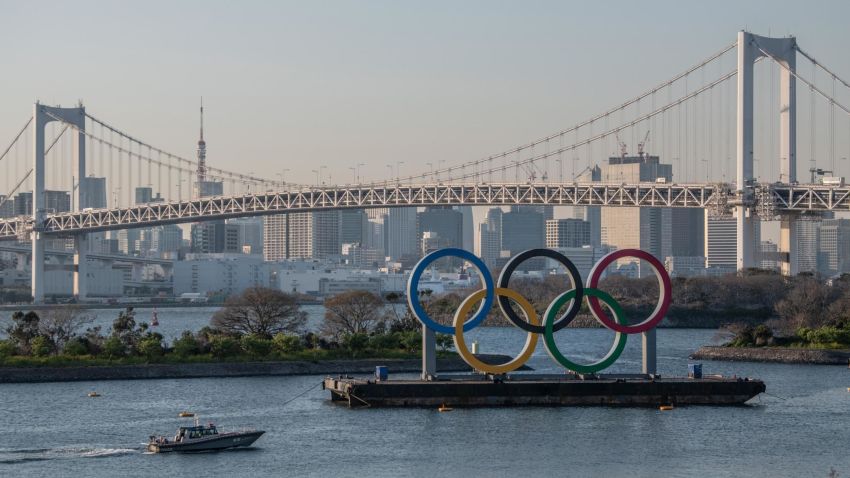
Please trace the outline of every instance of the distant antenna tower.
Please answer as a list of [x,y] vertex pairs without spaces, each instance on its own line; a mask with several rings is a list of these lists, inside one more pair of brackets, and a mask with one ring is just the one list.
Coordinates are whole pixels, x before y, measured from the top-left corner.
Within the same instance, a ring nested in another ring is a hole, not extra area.
[[206,180],[206,145],[203,133],[203,115],[204,111],[202,98],[201,96],[200,115],[200,137],[198,142],[197,157],[198,160],[197,173],[198,190],[201,191],[203,182]]

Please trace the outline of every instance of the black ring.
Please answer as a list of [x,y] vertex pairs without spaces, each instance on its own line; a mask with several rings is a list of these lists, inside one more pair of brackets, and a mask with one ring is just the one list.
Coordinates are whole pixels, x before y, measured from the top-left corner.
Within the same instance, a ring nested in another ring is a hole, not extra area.
[[[584,292],[580,274],[574,263],[561,253],[553,250],[540,248],[527,250],[511,258],[505,265],[500,274],[497,287],[506,288],[513,273],[522,262],[534,257],[546,257],[556,260],[566,268],[576,291],[575,297],[566,313],[561,316],[553,325],[553,330],[557,331],[565,327],[576,317],[580,310]],[[544,327],[531,324],[521,318],[511,307],[509,298],[502,296],[498,296],[498,304],[504,315],[516,326],[528,332],[542,334],[546,331]]]

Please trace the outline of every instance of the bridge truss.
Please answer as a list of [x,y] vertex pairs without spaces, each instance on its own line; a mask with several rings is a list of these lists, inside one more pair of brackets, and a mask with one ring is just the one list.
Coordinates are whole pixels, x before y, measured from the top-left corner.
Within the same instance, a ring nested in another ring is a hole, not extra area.
[[[583,183],[563,184],[515,184],[440,184],[320,188],[295,191],[254,193],[236,196],[203,198],[184,201],[145,204],[126,208],[96,209],[48,215],[45,221],[35,227],[46,234],[63,236],[102,231],[276,214],[341,209],[470,205],[477,206],[543,205],[573,206],[706,208],[719,215],[728,214],[731,207],[745,203],[755,206],[764,216],[793,212],[850,211],[850,188],[815,185],[760,185],[756,188],[761,194],[742,194],[727,184],[666,184],[648,183],[626,184]],[[31,231],[35,223],[27,217],[0,221],[0,240],[15,240]]]

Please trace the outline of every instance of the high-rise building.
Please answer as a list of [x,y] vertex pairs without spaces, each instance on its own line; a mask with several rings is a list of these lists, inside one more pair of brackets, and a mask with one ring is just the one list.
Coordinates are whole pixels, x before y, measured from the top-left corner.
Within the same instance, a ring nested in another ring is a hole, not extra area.
[[[619,249],[631,248],[644,250],[658,258],[662,257],[663,232],[662,221],[662,208],[612,207],[606,207],[601,210],[601,244]],[[638,156],[625,156],[611,157],[601,170],[602,180],[612,182],[654,182],[660,178],[666,181],[672,181],[672,165],[660,163],[659,157],[642,154]],[[618,261],[621,265],[634,260],[628,258]]]
[[796,244],[791,247],[795,247],[798,261],[798,272],[809,272],[814,273],[818,272],[818,234],[823,220],[820,216],[808,218],[796,221],[795,225],[796,233]]
[[[71,210],[71,202],[70,195],[67,191],[44,190],[45,210],[51,213],[68,212]],[[33,214],[32,205],[32,192],[22,192],[17,194],[14,201],[14,216],[20,216],[25,215],[29,216]]]
[[107,207],[106,178],[102,177],[95,177],[92,176],[81,179],[79,186],[81,192],[79,209],[92,208],[103,208]]
[[311,213],[312,227],[313,258],[322,259],[341,255],[340,226],[341,220],[340,215],[340,211],[318,211]]
[[[581,219],[586,221],[590,224],[591,232],[591,246],[598,249],[602,244],[601,237],[601,207],[597,206],[580,206],[578,207],[573,207],[572,217],[576,219]],[[588,168],[579,174],[574,179],[578,182],[596,182],[601,181],[601,168],[594,166],[592,168]]]
[[778,260],[778,245],[770,241],[761,241],[760,244],[759,254],[757,262],[760,269],[778,271],[780,268],[780,263]]
[[487,213],[485,219],[479,226],[479,255],[485,263],[491,270],[495,270],[501,266],[500,262],[502,246],[502,218],[504,213],[501,208],[490,208]]
[[700,208],[663,208],[661,212],[662,235],[661,254],[658,258],[675,257],[705,257],[705,244],[703,239],[705,235],[705,210]]
[[417,216],[415,207],[395,207],[389,209],[383,221],[384,229],[384,248],[385,254],[393,260],[397,260],[408,259],[418,257],[418,241],[416,240],[417,228]]
[[264,260],[269,261],[276,261],[288,258],[287,249],[287,227],[290,214],[280,214],[278,215],[271,215],[263,217],[263,252]]
[[[90,176],[82,179],[78,186],[80,189],[80,203],[78,209],[95,208],[107,208],[106,178]],[[103,244],[106,240],[106,232],[88,233],[89,251],[94,252],[104,251],[107,247]]]
[[[226,232],[225,223],[222,219],[215,221],[209,221],[192,224],[190,236],[191,238],[191,251],[194,253],[221,253],[225,252],[225,240]],[[223,194],[223,183],[219,182],[203,180],[196,183],[196,197],[202,197],[219,196]]]
[[266,216],[264,224],[264,245],[263,249],[265,259],[273,261],[282,259],[309,258],[322,259],[341,255],[340,231],[340,218],[339,211],[316,211],[318,212],[295,213],[273,216]]
[[463,218],[462,235],[463,240],[462,249],[469,251],[474,251],[474,219],[472,206],[457,206],[456,210],[462,214]]
[[417,213],[417,240],[421,242],[426,232],[433,233],[429,242],[431,244],[440,244],[440,247],[447,247],[462,248],[464,244],[463,232],[464,224],[464,216],[461,212],[450,207],[437,206],[435,207],[428,207],[424,211]]
[[546,248],[563,248],[567,247],[574,248],[590,245],[590,224],[586,221],[578,219],[553,219],[545,221],[546,233]]
[[[737,223],[735,217],[715,217],[705,214],[705,241],[706,267],[718,270],[724,273],[737,271]],[[752,246],[754,252],[759,251],[761,242],[760,221],[754,218],[754,242]]]
[[119,252],[128,255],[142,255],[144,251],[142,251],[140,242],[142,238],[142,233],[143,229],[139,228],[135,228],[133,229],[122,229],[115,232],[113,237],[117,238]]
[[[545,247],[545,227],[544,223],[545,217],[543,212],[533,207],[521,206],[512,206],[509,212],[502,214],[502,251],[508,251],[509,256],[513,256],[528,249]],[[519,270],[541,270],[545,265],[545,261],[541,259],[532,259],[525,262],[520,266]]]
[[829,276],[850,272],[850,219],[827,219],[820,225],[819,234],[818,249],[819,269],[822,275]]
[[236,252],[250,254],[263,254],[263,222],[262,218],[240,218],[236,219],[231,219],[227,220],[227,226],[234,228],[238,231],[237,250]]
[[0,218],[9,218],[14,217],[14,211],[15,213],[14,204],[14,198],[7,198],[7,196],[0,194]]
[[362,244],[366,241],[365,237],[368,233],[368,223],[369,219],[365,211],[361,209],[350,209],[340,211],[340,219],[339,232],[341,244]]
[[139,205],[149,203],[153,200],[153,191],[151,187],[136,187],[135,190],[135,204]]
[[155,227],[151,229],[151,249],[161,255],[173,256],[179,253],[182,246],[183,238],[183,231],[178,225],[166,225]]

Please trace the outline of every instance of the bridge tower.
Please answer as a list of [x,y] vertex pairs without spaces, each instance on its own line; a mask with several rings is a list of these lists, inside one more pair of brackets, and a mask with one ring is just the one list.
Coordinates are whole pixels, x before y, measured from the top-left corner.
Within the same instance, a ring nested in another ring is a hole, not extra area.
[[[32,248],[31,267],[31,293],[36,304],[44,301],[44,225],[47,212],[44,194],[46,170],[45,165],[45,126],[52,121],[59,121],[75,127],[76,132],[73,136],[73,159],[76,169],[75,173],[77,181],[86,177],[85,132],[85,109],[81,103],[76,107],[71,108],[51,107],[36,102],[33,111],[33,190],[32,207],[33,229],[31,235]],[[79,298],[85,298],[86,239],[85,234],[75,237],[74,276],[74,295]],[[80,208],[80,199],[85,196],[81,186],[73,191],[76,207]]]
[[[764,37],[740,30],[737,42],[738,63],[737,69],[737,163],[736,186],[744,201],[734,209],[737,222],[737,266],[739,270],[755,266],[754,253],[754,210],[753,206],[755,179],[753,175],[753,134],[754,130],[753,113],[754,100],[753,91],[753,78],[754,62],[762,56],[771,56],[786,67],[781,70],[779,95],[780,109],[779,159],[780,181],[787,183],[796,182],[796,78],[790,73],[796,70],[796,37],[776,38]],[[794,275],[798,264],[792,247],[796,241],[794,224],[795,216],[781,217],[780,251],[785,258],[782,265],[783,275]]]

